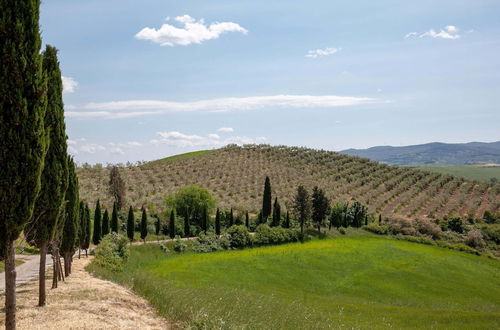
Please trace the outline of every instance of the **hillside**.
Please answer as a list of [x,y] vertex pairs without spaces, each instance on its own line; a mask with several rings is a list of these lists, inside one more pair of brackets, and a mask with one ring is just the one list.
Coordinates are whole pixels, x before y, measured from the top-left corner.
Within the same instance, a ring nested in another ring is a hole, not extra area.
[[341,151],[339,153],[368,158],[372,160],[393,165],[419,165],[424,164],[457,165],[484,164],[492,163],[500,164],[500,141],[489,143],[474,142],[461,144],[433,143],[398,147],[386,146],[379,146],[366,149],[349,149]]
[[420,165],[416,167],[420,169],[439,173],[448,174],[456,176],[463,177],[467,179],[489,182],[495,181],[500,183],[500,165],[490,164],[491,165],[486,164],[484,165]]
[[[500,205],[500,187],[437,173],[433,173],[415,169],[394,167],[359,158],[328,151],[282,146],[251,145],[246,147],[228,146],[220,149],[171,157],[137,166],[124,167],[120,170],[127,187],[127,201],[136,207],[154,205],[161,210],[164,206],[165,196],[175,192],[181,187],[189,185],[199,185],[213,192],[219,207],[258,211],[261,206],[261,197],[265,175],[270,177],[274,196],[279,198],[282,205],[289,210],[297,185],[302,184],[311,189],[315,184],[324,189],[331,200],[348,201],[354,198],[367,205],[372,213],[389,216],[394,214],[411,217],[440,217],[449,214],[482,216],[485,210],[499,211]],[[111,198],[107,192],[110,168],[79,168],[78,173],[80,181],[80,197],[92,204],[99,198],[109,209],[112,205]]]

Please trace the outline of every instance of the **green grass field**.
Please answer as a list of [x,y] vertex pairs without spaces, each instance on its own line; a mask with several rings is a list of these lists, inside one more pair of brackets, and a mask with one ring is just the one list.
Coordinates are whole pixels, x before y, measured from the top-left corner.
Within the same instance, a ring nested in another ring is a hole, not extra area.
[[491,178],[497,178],[500,182],[500,166],[493,166],[489,167],[473,165],[453,165],[449,166],[429,165],[421,165],[416,168],[444,174],[450,174],[456,176],[463,177],[467,179],[489,182]]
[[202,328],[298,329],[351,328],[403,328],[492,329],[500,327],[500,263],[493,260],[440,248],[379,237],[346,237],[278,246],[204,254],[164,254],[157,245],[134,246],[124,273],[110,273],[91,264],[90,270],[101,276],[128,286],[151,302],[163,316],[183,326]]
[[149,162],[145,165],[156,165],[162,163],[178,160],[185,159],[194,158],[210,152],[212,150],[199,150],[201,151],[197,151],[180,154],[175,155],[157,160],[150,162]]

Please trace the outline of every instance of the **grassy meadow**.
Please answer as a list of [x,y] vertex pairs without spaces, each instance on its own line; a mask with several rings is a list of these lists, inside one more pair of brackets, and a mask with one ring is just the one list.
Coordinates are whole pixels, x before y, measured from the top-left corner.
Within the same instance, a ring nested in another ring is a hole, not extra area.
[[491,178],[497,178],[500,182],[500,166],[493,166],[471,165],[452,165],[448,166],[430,165],[421,165],[416,168],[420,169],[443,174],[448,174],[472,180],[475,180],[489,182]]
[[123,272],[114,273],[92,265],[88,268],[97,275],[130,287],[151,302],[161,315],[183,327],[215,328],[282,329],[349,328],[458,328],[500,328],[500,264],[494,260],[445,249],[386,238],[365,235],[312,241],[302,244],[298,243],[236,251],[228,251],[205,254],[163,252],[158,245],[151,244],[132,247],[130,257]]

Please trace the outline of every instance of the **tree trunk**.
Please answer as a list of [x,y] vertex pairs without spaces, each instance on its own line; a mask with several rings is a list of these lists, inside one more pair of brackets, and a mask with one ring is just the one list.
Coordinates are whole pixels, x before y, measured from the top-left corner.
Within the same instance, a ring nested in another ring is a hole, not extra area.
[[47,242],[43,242],[40,248],[40,255],[39,276],[39,299],[38,306],[42,307],[46,305],[46,280],[45,276],[46,270],[46,262],[47,246]]
[[64,261],[64,273],[67,278],[69,275],[69,262],[68,253],[64,253],[64,257],[63,255]]
[[65,281],[65,278],[62,265],[60,258],[60,256],[58,253],[58,269],[59,267],[60,280]]
[[78,255],[78,259],[80,259],[81,255],[81,250],[79,247],[78,252],[79,252]]
[[5,326],[6,330],[16,330],[16,280],[15,257],[15,252],[14,243],[12,240],[8,239],[6,243],[5,268],[5,309],[6,317]]
[[88,249],[85,249],[86,259],[88,256]]
[[58,284],[58,268],[56,259],[56,255],[54,249],[52,249],[53,268],[53,278],[51,290],[57,288]]

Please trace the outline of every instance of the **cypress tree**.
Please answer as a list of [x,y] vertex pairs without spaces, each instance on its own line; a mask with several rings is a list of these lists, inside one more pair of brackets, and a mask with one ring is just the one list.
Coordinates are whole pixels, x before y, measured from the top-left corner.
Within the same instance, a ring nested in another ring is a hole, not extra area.
[[48,135],[45,131],[44,120],[46,105],[46,81],[42,66],[42,57],[40,53],[39,12],[40,0],[1,0],[0,5],[0,52],[1,56],[0,75],[0,212],[0,258],[5,262],[5,329],[15,329],[16,296],[15,287],[16,280],[14,243],[33,214],[34,204],[40,190],[40,182],[48,141]]
[[250,228],[249,219],[249,215],[248,211],[246,211],[245,216],[245,225],[248,230]]
[[378,224],[381,225],[382,217],[382,216],[380,213],[378,219]]
[[267,220],[267,219],[271,214],[272,206],[272,202],[271,187],[270,180],[268,176],[266,176],[264,187],[263,199],[262,210],[262,218]]
[[90,209],[87,203],[85,206],[85,236],[84,241],[82,247],[85,251],[87,257],[87,252],[90,245],[91,237],[91,228],[90,213]]
[[119,223],[117,206],[116,201],[113,205],[113,209],[111,219],[111,232],[119,233]]
[[146,211],[144,207],[142,207],[142,213],[140,231],[140,236],[141,238],[144,242],[145,243],[148,232],[148,228],[147,227],[148,223],[147,220],[147,216]]
[[215,229],[216,235],[220,235],[221,233],[221,225],[220,212],[218,207],[216,211],[215,225]]
[[108,209],[105,209],[102,220],[102,227],[101,232],[102,238],[107,235],[108,235],[110,231],[109,218],[109,214],[107,210]]
[[160,234],[161,228],[161,224],[160,217],[156,214],[153,216],[156,218],[155,227],[155,233],[158,237]]
[[233,210],[231,207],[229,215],[229,223],[228,227],[230,227],[234,225],[234,219]]
[[272,221],[271,226],[279,226],[281,217],[281,208],[277,198],[276,196],[274,204]]
[[80,258],[81,249],[83,249],[83,247],[85,239],[86,231],[85,210],[85,205],[83,201],[80,201],[79,206],[79,225],[78,238],[79,258]]
[[289,213],[287,210],[286,215],[285,222],[283,223],[283,227],[286,228],[290,228],[290,222]]
[[93,241],[94,245],[98,245],[100,242],[102,237],[101,236],[101,215],[100,202],[101,201],[97,200],[94,215],[94,222]]
[[202,212],[202,224],[201,228],[204,232],[206,235],[208,228],[208,212],[206,208],[204,208]]
[[168,227],[169,231],[170,238],[173,239],[175,236],[175,214],[174,209],[172,209],[170,214],[169,225]]
[[188,214],[186,213],[184,217],[184,236],[186,237],[190,237],[190,227]]
[[66,192],[65,217],[62,238],[60,250],[64,259],[64,266],[65,276],[69,276],[71,272],[71,267],[72,257],[75,252],[75,249],[77,245],[77,240],[79,217],[78,210],[79,212],[79,205],[78,180],[75,171],[74,161],[70,158],[68,163],[69,177],[69,184]]
[[109,193],[114,199],[114,201],[117,205],[118,210],[121,210],[125,203],[125,194],[126,190],[125,188],[125,184],[120,175],[118,167],[113,166],[110,172],[109,189]]
[[37,246],[40,250],[39,277],[39,306],[45,306],[45,275],[46,255],[49,242],[53,239],[58,222],[64,221],[64,215],[61,209],[68,184],[68,170],[67,147],[62,96],[62,87],[61,74],[57,57],[57,49],[47,44],[43,57],[42,65],[47,78],[47,108],[45,113],[44,122],[49,138],[49,142],[42,175],[40,179],[41,189],[34,207],[34,216],[25,228],[25,234],[27,239],[32,245]]
[[127,221],[127,236],[131,242],[134,240],[135,223],[134,214],[132,207],[131,205],[129,208],[129,209]]

